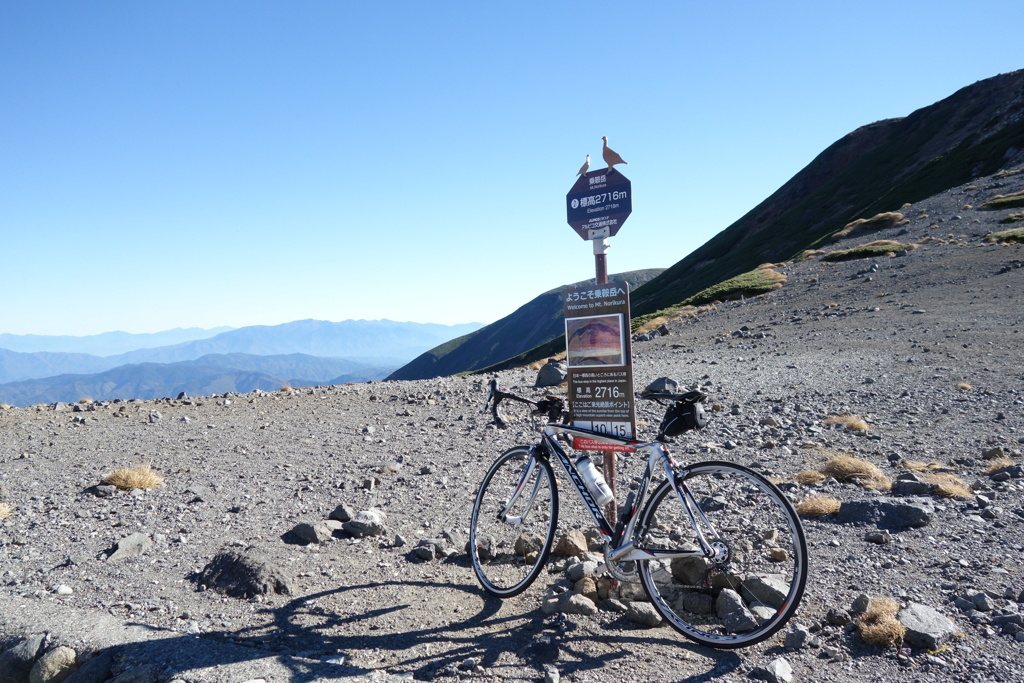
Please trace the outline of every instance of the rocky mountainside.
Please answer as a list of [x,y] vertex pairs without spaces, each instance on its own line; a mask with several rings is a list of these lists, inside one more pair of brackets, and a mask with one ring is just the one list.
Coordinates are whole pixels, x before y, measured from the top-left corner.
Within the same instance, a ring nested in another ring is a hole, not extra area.
[[[482,369],[512,357],[564,333],[562,294],[573,285],[566,285],[541,294],[509,315],[480,329],[429,350],[388,376],[388,380],[426,379]],[[632,290],[659,275],[663,269],[647,269],[608,276],[611,282],[628,282]]]
[[[487,375],[151,401],[116,401],[55,410],[45,406],[0,410],[0,650],[0,669],[13,681],[44,681],[78,666],[77,680],[200,683],[251,681],[376,680],[699,680],[843,681],[1019,681],[1024,633],[1024,374],[1022,365],[1024,246],[987,237],[1019,226],[1020,207],[982,209],[996,196],[1024,192],[1024,172],[984,177],[901,209],[904,218],[870,234],[852,234],[806,260],[779,266],[787,281],[779,290],[667,322],[669,334],[633,344],[637,388],[665,375],[709,394],[710,425],[671,444],[679,462],[725,459],[763,471],[809,514],[831,499],[830,511],[803,519],[812,563],[805,598],[786,630],[755,648],[716,652],[690,643],[652,618],[632,583],[568,601],[560,597],[585,588],[587,550],[568,547],[528,591],[504,602],[483,595],[464,552],[468,519],[476,488],[495,455],[535,434],[525,414],[501,431],[480,414]],[[900,647],[866,641],[863,605],[892,599],[906,632]],[[152,489],[100,484],[114,470],[148,463],[164,482]],[[561,532],[591,527],[561,476]],[[532,370],[498,372],[502,385],[538,397]],[[872,478],[827,469],[841,456],[877,468]],[[651,434],[661,415],[656,405],[639,403],[640,434]],[[641,464],[624,457],[619,464],[620,492],[635,484]],[[872,242],[904,245],[881,256]]]
[[906,202],[915,202],[1006,166],[1024,162],[1024,69],[990,78],[966,87],[947,98],[902,118],[882,121],[862,127],[834,143],[781,188],[721,233],[634,293],[632,308],[634,315],[648,314],[675,304],[712,285],[762,264],[789,260],[803,250],[815,246],[853,220],[897,209]]

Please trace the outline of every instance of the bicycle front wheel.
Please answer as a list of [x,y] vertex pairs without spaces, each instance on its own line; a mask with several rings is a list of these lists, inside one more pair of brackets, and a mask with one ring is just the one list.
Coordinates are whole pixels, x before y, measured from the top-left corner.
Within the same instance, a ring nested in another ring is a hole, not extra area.
[[529,448],[521,446],[511,449],[500,456],[487,472],[477,495],[472,514],[469,546],[474,572],[485,591],[502,598],[508,598],[521,593],[536,579],[548,558],[553,544],[558,512],[558,501],[554,475],[547,458],[531,458]]
[[[690,639],[712,647],[730,649],[753,645],[773,635],[794,614],[804,591],[808,565],[806,542],[800,520],[788,499],[766,478],[744,467],[726,462],[709,461],[685,469],[677,492],[667,480],[656,490],[642,512],[636,536],[639,547],[656,551],[690,551],[688,555],[640,561],[641,583],[656,608],[671,626]],[[694,524],[711,547],[711,552],[693,552],[701,550]]]

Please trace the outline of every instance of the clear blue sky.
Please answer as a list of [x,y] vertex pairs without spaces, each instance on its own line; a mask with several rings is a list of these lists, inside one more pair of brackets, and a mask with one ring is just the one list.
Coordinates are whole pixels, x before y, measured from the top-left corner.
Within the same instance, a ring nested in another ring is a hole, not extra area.
[[300,319],[380,318],[445,323],[497,320],[544,290],[594,276],[593,249],[565,224],[564,198],[586,153],[600,165],[601,135],[630,163],[622,169],[632,181],[634,213],[610,245],[610,271],[671,266],[759,203],[834,141],[865,123],[910,114],[976,81],[1024,67],[1020,34],[1024,13],[1021,0],[957,2],[565,2],[128,1],[76,2],[4,0],[0,13],[0,332],[80,335],[116,330],[151,332],[175,327],[274,324]]

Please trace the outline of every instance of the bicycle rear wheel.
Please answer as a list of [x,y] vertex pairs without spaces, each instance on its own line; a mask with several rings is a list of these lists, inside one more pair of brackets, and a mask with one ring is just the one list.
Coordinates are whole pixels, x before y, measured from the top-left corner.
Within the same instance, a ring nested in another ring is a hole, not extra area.
[[521,446],[511,449],[500,456],[486,474],[477,495],[472,514],[469,546],[474,572],[486,592],[503,598],[511,597],[522,592],[536,579],[548,558],[553,544],[558,512],[558,501],[554,475],[547,458],[530,458],[529,448]]
[[[690,639],[715,648],[732,649],[756,644],[778,631],[794,613],[804,592],[808,563],[806,542],[800,520],[788,499],[764,477],[744,467],[726,462],[708,461],[688,468],[680,486],[692,495],[693,512],[699,528],[716,553],[712,556],[702,553],[676,558],[640,561],[641,583],[656,608],[671,626]],[[646,549],[695,551],[701,549],[692,522],[678,494],[667,481],[656,490],[642,512],[636,536],[638,546]]]

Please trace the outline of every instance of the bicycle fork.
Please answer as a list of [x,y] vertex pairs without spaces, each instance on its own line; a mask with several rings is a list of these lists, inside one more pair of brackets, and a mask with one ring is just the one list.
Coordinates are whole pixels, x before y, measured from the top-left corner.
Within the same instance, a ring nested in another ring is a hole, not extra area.
[[515,525],[522,524],[532,509],[541,485],[541,478],[537,477],[520,516],[509,516],[508,512],[519,499],[523,493],[530,478],[536,469],[537,463],[535,447],[531,446],[528,462],[511,496],[502,509],[498,512],[497,517],[500,521]]

